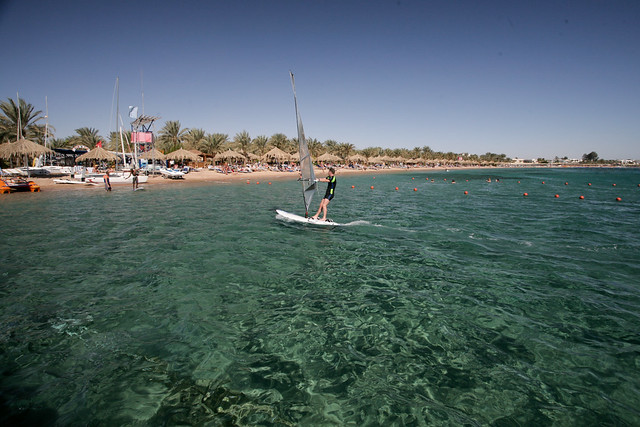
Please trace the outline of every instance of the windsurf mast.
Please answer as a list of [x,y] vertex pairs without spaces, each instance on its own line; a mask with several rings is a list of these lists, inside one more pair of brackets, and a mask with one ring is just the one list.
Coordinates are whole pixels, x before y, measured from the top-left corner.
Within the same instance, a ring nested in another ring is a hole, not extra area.
[[296,94],[294,76],[290,70],[290,75],[293,89],[295,109],[296,113],[298,140],[299,148],[300,164],[301,178],[305,208],[305,217],[308,217],[308,213],[310,204],[317,187],[317,183],[314,172],[312,159],[305,139],[303,125],[298,109],[297,98]]

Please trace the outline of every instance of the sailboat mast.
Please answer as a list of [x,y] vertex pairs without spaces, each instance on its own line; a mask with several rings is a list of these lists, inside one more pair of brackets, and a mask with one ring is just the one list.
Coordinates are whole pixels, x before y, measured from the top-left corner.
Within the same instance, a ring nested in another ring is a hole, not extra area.
[[[117,108],[116,121],[118,130],[120,138],[121,145],[123,157],[123,170],[125,169],[126,161],[126,157],[122,132],[121,120],[119,114],[119,75],[117,78],[117,93],[116,110]],[[117,168],[117,158],[116,160],[116,170]]]
[[[119,125],[118,121],[119,109],[119,76],[117,76],[116,79],[115,91],[116,97],[116,132],[118,132]],[[117,143],[116,141],[115,148],[116,159],[115,161],[116,169],[117,171],[117,167],[118,159],[117,161],[118,153]],[[113,99],[112,97],[112,101],[113,103]]]
[[[45,96],[45,120],[46,118],[45,127],[45,133],[44,142],[45,147],[49,148],[48,145],[48,103],[47,96]],[[50,165],[53,165],[53,155],[50,155]],[[46,155],[45,153],[43,164],[46,165]]]
[[144,107],[144,97],[143,78],[143,71],[141,68],[141,95],[142,113],[143,117],[144,115],[145,110]]

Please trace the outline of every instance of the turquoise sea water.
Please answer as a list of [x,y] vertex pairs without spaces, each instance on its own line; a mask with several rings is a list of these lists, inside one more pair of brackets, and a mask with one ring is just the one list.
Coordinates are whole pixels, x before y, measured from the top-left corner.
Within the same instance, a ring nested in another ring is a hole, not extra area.
[[616,169],[509,169],[349,176],[338,176],[337,196],[330,206],[330,217],[339,222],[358,222],[348,227],[324,229],[287,224],[275,218],[276,207],[300,214],[301,192],[296,181],[157,187],[134,193],[126,185],[106,194],[102,189],[4,195],[0,201],[0,422],[4,425],[514,425],[640,425],[640,171]]

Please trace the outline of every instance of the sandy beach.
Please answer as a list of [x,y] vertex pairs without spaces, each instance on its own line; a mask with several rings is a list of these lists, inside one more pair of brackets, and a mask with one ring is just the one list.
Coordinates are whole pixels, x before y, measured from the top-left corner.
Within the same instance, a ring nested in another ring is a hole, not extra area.
[[[147,186],[168,186],[199,185],[217,182],[248,182],[253,184],[262,183],[266,184],[271,181],[284,180],[294,180],[298,178],[298,172],[256,171],[249,173],[239,173],[223,174],[215,171],[203,169],[186,174],[183,179],[166,179],[161,176],[149,176],[147,183],[140,185]],[[413,171],[420,172],[438,171],[447,169],[451,170],[476,169],[480,167],[414,167],[410,168],[386,168],[376,169],[372,168],[366,169],[337,168],[337,177],[350,175],[363,174],[373,175],[378,174],[400,173]],[[63,191],[73,189],[83,189],[90,191],[103,188],[103,185],[87,186],[63,184],[56,184],[52,178],[30,178],[40,186],[42,191]],[[317,178],[324,177],[327,169],[315,168]],[[130,184],[112,184],[114,190],[130,186]]]

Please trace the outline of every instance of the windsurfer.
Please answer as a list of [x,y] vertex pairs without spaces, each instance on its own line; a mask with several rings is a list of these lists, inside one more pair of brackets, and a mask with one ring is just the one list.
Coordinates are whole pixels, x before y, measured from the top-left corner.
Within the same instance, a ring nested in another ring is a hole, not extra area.
[[323,214],[322,221],[327,221],[327,207],[329,203],[334,197],[334,192],[336,185],[335,169],[333,167],[329,169],[329,174],[326,178],[317,180],[319,181],[328,183],[327,188],[325,195],[321,201],[319,208],[316,214],[311,219],[317,219],[322,211]]

